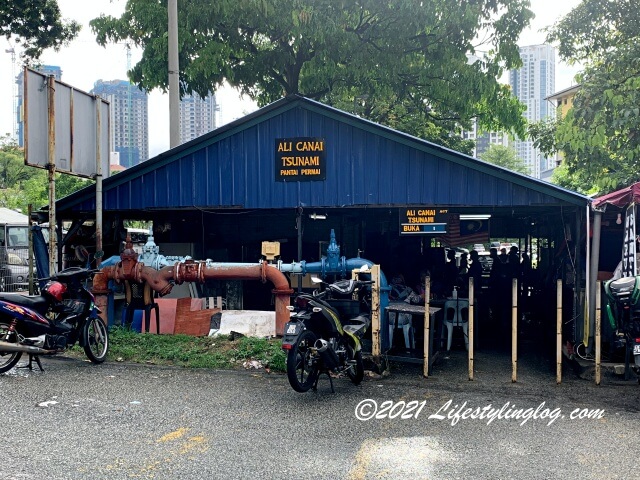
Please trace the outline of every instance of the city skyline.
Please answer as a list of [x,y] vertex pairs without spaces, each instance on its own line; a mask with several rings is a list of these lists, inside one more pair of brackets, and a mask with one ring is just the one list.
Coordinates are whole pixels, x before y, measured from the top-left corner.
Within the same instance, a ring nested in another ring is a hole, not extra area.
[[149,125],[147,93],[139,89],[126,80],[100,80],[96,81],[90,93],[99,95],[110,103],[110,136],[111,152],[119,152],[119,164],[128,168],[143,162],[149,159]]
[[[97,79],[126,79],[127,61],[127,47],[123,44],[110,44],[105,48],[97,45],[88,25],[89,21],[103,13],[107,15],[120,16],[124,10],[125,4],[124,0],[100,0],[79,4],[74,0],[58,0],[62,17],[76,19],[83,27],[78,38],[57,52],[47,49],[41,59],[42,64],[59,65],[64,73],[64,82],[86,92],[90,90]],[[21,68],[11,62],[12,55],[5,51],[17,46],[3,37],[0,42],[1,53],[0,58],[0,113],[0,134],[13,133],[13,91],[15,78]],[[169,136],[168,95],[154,88],[149,94],[149,156],[153,157],[169,149]],[[580,0],[568,0],[559,4],[550,0],[533,0],[530,5],[536,16],[531,25],[520,36],[519,44],[524,45],[542,44],[544,40],[544,34],[540,29],[551,25],[578,4]],[[255,104],[246,98],[240,98],[237,92],[230,87],[224,86],[216,91],[217,101],[221,109],[220,116],[220,126],[256,109]],[[556,83],[558,90],[571,86],[578,67],[558,64]],[[141,55],[139,50],[131,48],[131,65],[135,65]]]
[[[533,123],[550,118],[555,118],[555,106],[546,98],[556,92],[555,82],[556,76],[555,68],[556,64],[555,48],[549,45],[529,45],[520,47],[520,54],[523,64],[520,69],[509,71],[509,81],[513,95],[527,108],[523,114],[527,121]],[[543,156],[539,150],[534,147],[532,139],[515,139],[514,146],[517,155],[529,169],[529,174],[536,178],[541,178],[541,173],[549,169],[549,159]]]
[[192,95],[184,96],[181,100],[179,108],[180,122],[180,145],[192,140],[213,130],[218,127],[217,114],[221,111],[215,95],[210,94],[204,99],[196,95]]

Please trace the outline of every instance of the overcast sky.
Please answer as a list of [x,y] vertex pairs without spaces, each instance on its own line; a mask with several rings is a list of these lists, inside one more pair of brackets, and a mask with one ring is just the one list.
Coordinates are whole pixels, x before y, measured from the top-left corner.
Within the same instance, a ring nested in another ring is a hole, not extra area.
[[[86,92],[90,91],[96,80],[126,79],[127,61],[126,49],[124,45],[109,45],[106,49],[97,45],[87,22],[103,13],[118,16],[123,12],[126,4],[126,0],[95,0],[79,2],[78,0],[58,0],[64,18],[76,20],[84,26],[78,38],[58,52],[48,51],[40,58],[43,64],[60,66],[63,72],[62,81]],[[523,32],[519,42],[520,46],[542,44],[546,35],[538,30],[552,24],[581,2],[577,0],[531,0],[531,7],[536,16],[530,28]],[[11,54],[5,51],[13,46],[2,36],[0,43],[0,134],[13,133],[13,79],[21,67],[17,57],[15,67],[12,67]],[[149,104],[149,136],[150,156],[153,157],[169,148],[168,96],[163,94],[156,89],[150,93]],[[255,108],[248,100],[239,98],[232,89],[225,89],[218,92],[218,98],[221,105],[221,119],[224,124],[251,111]],[[572,85],[577,68],[558,63],[556,71],[556,92]],[[131,60],[133,65],[139,60],[141,53],[133,50]]]

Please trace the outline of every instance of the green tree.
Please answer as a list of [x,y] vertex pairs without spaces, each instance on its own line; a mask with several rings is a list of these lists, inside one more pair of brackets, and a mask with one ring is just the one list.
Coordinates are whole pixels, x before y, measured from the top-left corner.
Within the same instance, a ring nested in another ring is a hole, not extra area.
[[508,169],[519,173],[530,174],[528,167],[524,163],[516,154],[515,150],[511,147],[503,146],[505,145],[492,144],[485,152],[481,154],[479,158],[485,161]]
[[[183,94],[195,92],[203,96],[227,81],[262,106],[289,94],[300,94],[358,114],[364,117],[446,145],[466,145],[452,137],[452,132],[468,126],[471,118],[477,117],[487,129],[501,128],[524,134],[522,107],[512,96],[508,88],[496,81],[504,71],[521,65],[516,40],[532,17],[528,0],[486,0],[455,2],[448,0],[364,0],[357,2],[330,0],[181,0],[179,15],[179,50],[181,89]],[[128,74],[143,89],[167,88],[167,10],[155,0],[130,0],[121,18],[102,16],[90,22],[99,44],[126,40],[144,49],[142,58]]]
[[37,59],[46,48],[58,49],[76,36],[80,29],[80,25],[74,21],[66,21],[61,18],[59,7],[56,0],[12,0],[0,2],[0,33],[8,39],[15,39],[16,43],[21,43],[23,48],[22,55],[25,59]]
[[33,176],[33,169],[24,164],[24,155],[22,150],[15,141],[11,140],[8,135],[0,138],[0,189],[6,189],[12,187],[19,187],[21,183],[29,179]]
[[[19,210],[26,212],[30,203],[35,210],[48,205],[48,176],[45,170],[25,165],[23,150],[8,136],[0,138],[0,206]],[[56,199],[62,198],[84,187],[93,183],[93,181],[65,174],[56,174]]]
[[584,70],[576,77],[581,87],[575,97],[573,107],[565,117],[552,124],[533,126],[530,130],[530,134],[545,152],[564,151],[566,172],[570,181],[583,186],[580,190],[608,192],[639,180],[640,166],[640,29],[640,11],[632,0],[610,1],[584,0],[581,4],[550,29],[547,41],[558,43],[560,57],[569,62],[581,62],[585,65]]

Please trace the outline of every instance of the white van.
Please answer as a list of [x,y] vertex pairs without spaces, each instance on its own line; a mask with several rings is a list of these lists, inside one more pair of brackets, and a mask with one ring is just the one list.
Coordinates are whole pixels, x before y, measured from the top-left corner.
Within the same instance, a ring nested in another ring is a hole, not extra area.
[[28,291],[29,264],[28,263],[29,245],[28,216],[7,208],[0,208],[0,291]]

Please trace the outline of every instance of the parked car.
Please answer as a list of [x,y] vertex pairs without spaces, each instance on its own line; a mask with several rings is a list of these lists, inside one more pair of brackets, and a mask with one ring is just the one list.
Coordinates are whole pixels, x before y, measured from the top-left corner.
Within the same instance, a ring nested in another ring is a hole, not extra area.
[[483,252],[485,251],[485,247],[484,244],[474,244],[472,249],[478,252]]
[[24,291],[28,290],[29,269],[28,260],[22,258],[17,253],[7,253],[6,258],[7,261],[0,267],[0,291],[9,292]]
[[493,259],[491,258],[490,253],[485,251],[486,252],[479,252],[479,256],[478,260],[482,266],[482,271],[483,275],[489,275],[493,263]]

